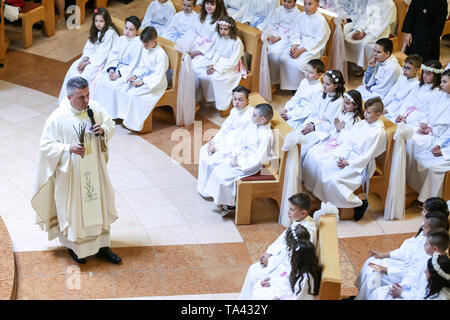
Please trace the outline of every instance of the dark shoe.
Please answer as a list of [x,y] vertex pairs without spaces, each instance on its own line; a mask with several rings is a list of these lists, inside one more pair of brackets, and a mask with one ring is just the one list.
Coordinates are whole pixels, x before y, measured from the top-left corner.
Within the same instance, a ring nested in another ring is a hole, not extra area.
[[343,298],[340,300],[355,300],[356,296],[348,296],[350,297]]
[[356,221],[358,221],[362,219],[364,215],[367,210],[368,206],[368,202],[365,198],[363,201],[362,199],[362,205],[358,207],[354,208],[354,215],[353,219]]
[[234,206],[223,206],[224,210],[227,211],[235,211],[236,209],[236,207]]
[[114,264],[120,264],[122,261],[120,257],[116,254],[112,252],[111,248],[107,247],[102,247],[104,248],[100,248],[99,252],[96,255],[101,258],[103,258],[110,262]]
[[78,258],[74,251],[70,249],[68,249],[69,253],[74,261],[80,264],[84,264],[88,261],[87,260],[86,258]]

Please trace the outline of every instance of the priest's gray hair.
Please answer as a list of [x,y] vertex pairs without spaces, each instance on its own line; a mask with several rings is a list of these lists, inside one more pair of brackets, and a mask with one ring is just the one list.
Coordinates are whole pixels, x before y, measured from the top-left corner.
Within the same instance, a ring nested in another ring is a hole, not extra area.
[[71,95],[74,93],[75,89],[83,89],[87,87],[89,85],[87,80],[82,77],[81,77],[77,76],[79,77],[74,77],[70,79],[67,83],[66,87],[67,91],[67,95]]

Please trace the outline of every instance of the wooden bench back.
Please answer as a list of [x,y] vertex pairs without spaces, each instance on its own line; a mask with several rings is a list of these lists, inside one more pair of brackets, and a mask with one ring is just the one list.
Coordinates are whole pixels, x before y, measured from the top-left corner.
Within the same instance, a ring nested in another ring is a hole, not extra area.
[[[158,43],[165,51],[168,57],[169,61],[169,67],[173,72],[171,89],[176,91],[178,87],[178,78],[179,72],[181,65],[181,53],[175,49],[175,43],[167,39],[158,36]],[[123,35],[123,31],[125,22],[114,17],[111,19],[118,29],[120,35]],[[138,30],[141,32],[143,29]]]
[[247,54],[251,55],[251,62],[249,68],[247,77],[252,78],[251,85],[248,89],[253,92],[259,92],[259,83],[260,67],[261,59],[262,41],[261,37],[262,33],[259,29],[251,27],[245,24],[239,23],[241,22],[236,22],[238,30],[238,34],[244,46],[244,50]]
[[335,215],[325,215],[320,217],[318,228],[318,240],[317,245],[319,260],[323,267],[323,269],[319,293],[319,300],[339,300],[341,297],[341,286],[340,263],[339,249],[337,231],[337,221]]
[[405,0],[393,0],[396,6],[397,10],[397,19],[396,36],[398,37],[400,36],[404,20],[409,6],[403,1]]
[[382,175],[385,185],[388,186],[389,184],[392,160],[394,145],[394,137],[397,127],[394,123],[382,115],[380,119],[383,121],[385,128],[387,141],[386,144],[386,151],[376,158],[376,162],[377,168],[378,173]]

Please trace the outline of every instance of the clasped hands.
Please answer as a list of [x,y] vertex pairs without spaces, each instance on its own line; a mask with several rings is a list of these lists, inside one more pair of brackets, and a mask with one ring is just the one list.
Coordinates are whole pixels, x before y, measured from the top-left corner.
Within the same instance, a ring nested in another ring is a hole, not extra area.
[[112,69],[110,69],[109,72],[109,77],[111,81],[114,81],[118,79],[119,77],[120,79],[120,74]]
[[366,35],[366,33],[358,30],[356,31],[352,34],[352,39],[355,40],[362,40]]
[[214,65],[209,65],[206,70],[206,73],[209,75],[213,74],[215,71]]
[[137,76],[135,75],[131,76],[131,77],[127,79],[127,83],[129,83],[133,86],[135,87],[139,87],[143,85],[144,83],[144,81],[142,80],[137,80]]
[[83,57],[81,61],[79,63],[77,67],[78,72],[82,73],[87,65],[90,64],[89,58],[87,57]]
[[289,56],[290,54],[291,58],[296,59],[302,54],[307,51],[306,50],[306,49],[302,47],[303,48],[299,48],[298,45],[293,45],[289,52]]
[[431,133],[432,133],[432,128],[430,127],[425,123],[420,123],[419,126],[418,133],[423,135],[427,135]]
[[314,131],[315,129],[315,127],[313,123],[311,122],[307,124],[306,125],[301,131],[302,134],[305,135],[306,135]]

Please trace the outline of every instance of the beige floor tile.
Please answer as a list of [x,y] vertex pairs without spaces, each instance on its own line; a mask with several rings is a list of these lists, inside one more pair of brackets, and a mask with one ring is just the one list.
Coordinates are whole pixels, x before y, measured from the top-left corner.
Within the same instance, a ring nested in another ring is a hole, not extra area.
[[115,173],[111,173],[109,174],[111,182],[115,190],[120,191],[118,192],[126,191],[151,187],[155,186],[155,182],[150,178],[144,174],[141,170],[136,169]]
[[190,223],[190,227],[192,228],[195,238],[199,241],[197,242],[203,244],[212,243],[220,243],[239,242],[243,242],[242,238],[235,226],[234,221],[230,221],[222,223],[206,224],[202,224]]
[[174,205],[169,203],[165,205],[156,207],[136,209],[135,210],[136,215],[141,223],[146,227],[150,228],[167,227],[180,225],[187,225],[187,223],[183,216],[179,211]]
[[[136,227],[114,229],[111,233],[111,247],[115,248],[116,247],[124,247],[145,246],[150,246],[152,245],[151,241],[146,232],[143,226],[134,226]],[[112,228],[115,227],[113,223]]]
[[129,190],[120,192],[121,195],[128,204],[133,210],[144,208],[158,207],[167,205],[172,204],[170,200],[157,186],[133,190]]
[[177,225],[177,226],[145,228],[147,232],[148,236],[151,240],[151,246],[171,245],[198,244],[198,242],[191,228],[187,225]]
[[147,172],[147,174],[155,184],[159,186],[161,189],[166,188],[195,184],[197,181],[187,170],[180,166],[180,167],[165,169],[160,170],[151,172]]
[[35,117],[40,115],[40,113],[29,108],[16,104],[14,104],[9,107],[0,110],[0,119],[16,124]]

